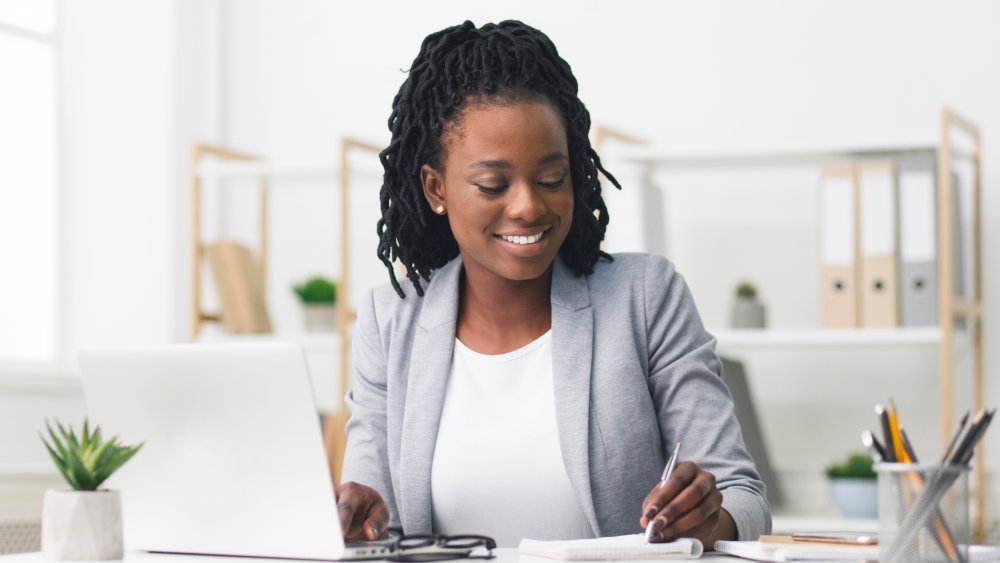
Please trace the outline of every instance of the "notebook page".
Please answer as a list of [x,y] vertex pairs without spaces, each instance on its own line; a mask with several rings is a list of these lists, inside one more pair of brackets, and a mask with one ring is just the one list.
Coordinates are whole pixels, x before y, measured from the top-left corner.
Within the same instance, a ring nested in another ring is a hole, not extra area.
[[519,545],[519,554],[537,556],[562,560],[613,560],[656,559],[698,559],[703,551],[703,544],[698,539],[684,538],[672,542],[647,544],[642,533],[627,535],[590,539],[555,541],[544,541],[529,539],[522,539]]

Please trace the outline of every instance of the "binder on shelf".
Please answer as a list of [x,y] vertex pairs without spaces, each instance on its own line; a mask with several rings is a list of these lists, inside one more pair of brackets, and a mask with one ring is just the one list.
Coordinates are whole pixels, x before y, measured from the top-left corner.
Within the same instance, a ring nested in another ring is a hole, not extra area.
[[899,301],[897,266],[897,219],[895,162],[889,160],[864,161],[858,165],[858,190],[860,201],[859,217],[860,221],[860,325],[867,327],[893,327],[898,325]]
[[858,322],[857,215],[857,188],[855,166],[851,163],[830,163],[822,167],[820,185],[820,258],[821,264],[820,287],[822,326],[829,328],[848,328],[857,326]]
[[221,318],[224,328],[230,333],[265,333],[272,331],[263,293],[263,287],[250,250],[246,245],[228,241],[223,241],[207,245],[207,255],[221,306]]
[[937,236],[936,199],[936,169],[935,154],[902,158],[898,162],[898,195],[900,230],[900,289],[901,303],[900,318],[902,326],[929,326],[938,324]]
[[965,222],[963,211],[963,204],[960,175],[953,171],[950,175],[950,191],[951,243],[952,295],[964,298],[971,296],[965,284],[965,250],[966,238],[963,226]]

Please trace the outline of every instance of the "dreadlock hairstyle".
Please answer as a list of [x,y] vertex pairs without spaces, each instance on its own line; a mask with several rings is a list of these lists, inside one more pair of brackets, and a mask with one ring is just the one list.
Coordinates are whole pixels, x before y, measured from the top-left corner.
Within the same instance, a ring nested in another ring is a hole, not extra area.
[[527,99],[549,102],[559,113],[566,129],[571,175],[574,191],[574,214],[569,232],[558,254],[577,275],[591,274],[598,259],[612,257],[599,249],[609,220],[598,177],[599,170],[620,190],[620,183],[604,169],[588,138],[591,123],[589,112],[578,97],[578,85],[569,65],[559,55],[553,42],[541,32],[516,20],[476,27],[470,20],[427,36],[394,100],[388,124],[392,136],[389,146],[379,154],[384,173],[380,194],[382,216],[377,225],[379,240],[377,254],[388,270],[391,282],[399,297],[405,297],[391,263],[398,259],[419,296],[424,294],[420,279],[429,281],[431,273],[458,255],[459,249],[446,218],[433,213],[424,196],[419,170],[424,163],[443,171],[441,135],[461,122],[463,109],[471,103],[510,103]]

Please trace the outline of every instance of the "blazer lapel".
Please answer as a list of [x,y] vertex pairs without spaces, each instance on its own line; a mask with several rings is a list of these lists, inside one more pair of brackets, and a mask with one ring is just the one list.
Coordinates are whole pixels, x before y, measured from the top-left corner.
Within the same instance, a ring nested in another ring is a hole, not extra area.
[[596,537],[601,535],[591,489],[589,450],[590,395],[593,347],[593,314],[587,277],[576,276],[558,257],[554,263],[551,294],[552,306],[552,333],[553,373],[557,428],[563,461],[571,484]]
[[402,527],[407,534],[431,533],[432,529],[431,470],[433,456],[454,347],[460,277],[462,262],[459,256],[436,272],[424,296],[411,351],[401,438],[400,469],[401,480],[399,506]]

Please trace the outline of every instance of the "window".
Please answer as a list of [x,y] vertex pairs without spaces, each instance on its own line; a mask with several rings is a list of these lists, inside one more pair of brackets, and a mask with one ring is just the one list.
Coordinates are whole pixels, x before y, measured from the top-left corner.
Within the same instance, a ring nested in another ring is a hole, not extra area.
[[57,100],[56,95],[55,0],[3,0],[0,4],[0,68],[5,73],[0,91],[0,362],[52,362],[57,360],[58,298]]

